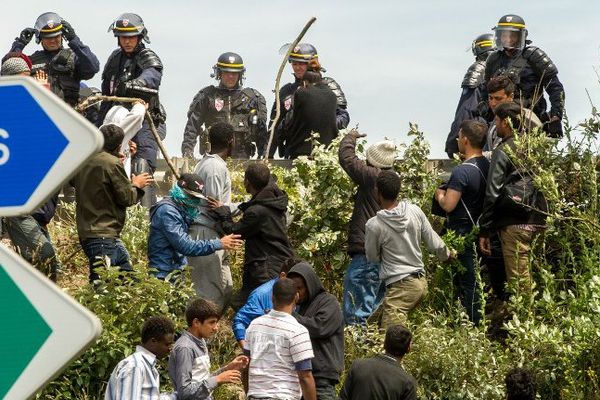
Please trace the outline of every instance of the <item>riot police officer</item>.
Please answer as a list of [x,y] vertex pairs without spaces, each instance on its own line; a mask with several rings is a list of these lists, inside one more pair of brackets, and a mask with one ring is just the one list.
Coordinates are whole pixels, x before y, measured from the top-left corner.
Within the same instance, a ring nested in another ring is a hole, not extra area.
[[[561,122],[564,108],[564,88],[558,77],[558,69],[545,52],[537,47],[531,45],[531,41],[527,40],[528,31],[524,19],[517,15],[511,14],[501,17],[497,25],[494,29],[496,42],[498,49],[490,54],[487,60],[485,71],[485,82],[487,83],[493,76],[506,75],[513,81],[517,89],[514,97],[521,101],[523,107],[532,109],[542,122],[544,130],[552,137],[562,137],[562,126]],[[546,100],[543,95],[543,89],[547,93],[551,107],[548,113]],[[482,111],[487,103],[487,91],[483,92]]]
[[[29,56],[32,62],[32,76],[42,69],[47,75],[51,90],[71,106],[78,104],[80,84],[81,80],[91,79],[99,70],[99,62],[97,58],[76,34],[72,26],[57,14],[53,12],[46,12],[38,17],[33,28],[25,28],[15,40],[9,52],[22,52],[34,35],[37,43],[41,43],[43,50],[38,50]],[[63,48],[63,38],[68,41],[68,48]]]
[[482,93],[484,82],[484,76],[486,61],[488,56],[495,48],[494,35],[487,33],[478,36],[472,43],[471,50],[476,59],[469,67],[464,77],[461,85],[462,91],[456,110],[454,119],[446,142],[445,151],[451,159],[454,154],[458,152],[458,144],[457,140],[459,128],[463,120],[479,118],[478,110],[478,106],[482,99]]
[[[141,17],[133,13],[124,13],[115,20],[109,28],[117,39],[118,48],[109,56],[103,71],[101,88],[102,94],[123,97],[134,97],[143,99],[149,106],[148,110],[157,129],[160,138],[164,139],[166,132],[165,122],[166,114],[159,100],[158,92],[162,77],[163,65],[161,61],[154,51],[145,47],[144,42],[150,43],[147,29]],[[156,168],[158,146],[149,126],[148,121],[144,121],[141,129],[132,139],[137,146],[137,151],[132,160],[132,173],[136,175],[146,172],[152,174]],[[151,206],[156,202],[155,189],[152,185],[144,188],[145,194],[141,202],[146,208]],[[101,107],[96,124],[101,126],[107,113],[114,103],[103,101]],[[127,108],[131,108],[131,103],[121,104]]]
[[193,151],[200,136],[200,154],[207,152],[206,146],[207,140],[207,133],[211,126],[218,122],[226,122],[234,127],[234,139],[232,157],[246,159],[253,157],[256,153],[256,147],[265,144],[267,111],[265,98],[255,89],[243,86],[244,74],[246,70],[242,58],[238,53],[226,52],[219,56],[217,62],[213,67],[213,76],[219,82],[218,86],[210,85],[200,90],[195,96],[190,106],[182,144],[182,153],[184,157],[193,157]]
[[[307,71],[309,63],[312,59],[318,59],[317,49],[313,45],[306,43],[299,43],[292,51],[289,56],[288,61],[292,66],[294,78],[294,82],[288,83],[280,88],[280,117],[276,126],[273,139],[269,153],[269,157],[272,158],[276,148],[279,148],[278,153],[281,158],[285,155],[285,145],[283,139],[285,136],[285,126],[286,114],[293,108],[293,98],[296,91],[301,85],[304,73]],[[337,129],[343,129],[347,127],[350,121],[350,117],[347,108],[347,101],[345,95],[340,86],[332,77],[323,77],[321,81],[328,86],[336,96],[337,100],[336,119]],[[274,119],[276,114],[276,104],[274,104],[271,113],[271,124]],[[325,72],[325,68],[321,68],[321,71]]]

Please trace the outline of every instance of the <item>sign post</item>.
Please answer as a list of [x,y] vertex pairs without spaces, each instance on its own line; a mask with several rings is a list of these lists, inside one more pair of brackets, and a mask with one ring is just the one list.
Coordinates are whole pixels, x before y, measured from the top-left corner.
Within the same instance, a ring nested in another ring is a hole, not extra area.
[[[96,128],[57,97],[28,77],[0,78],[0,181],[2,185],[0,196],[0,217],[30,214],[59,189],[63,183],[76,173],[79,167],[102,148],[103,138]],[[0,320],[3,326],[0,330],[0,398],[21,400],[32,396],[92,343],[101,334],[101,324],[97,317],[68,296],[55,284],[7,247],[0,245]]]
[[54,377],[101,334],[101,324],[97,317],[63,292],[60,288],[16,254],[4,246],[0,245],[0,319],[2,326],[0,333],[0,399],[27,399]]

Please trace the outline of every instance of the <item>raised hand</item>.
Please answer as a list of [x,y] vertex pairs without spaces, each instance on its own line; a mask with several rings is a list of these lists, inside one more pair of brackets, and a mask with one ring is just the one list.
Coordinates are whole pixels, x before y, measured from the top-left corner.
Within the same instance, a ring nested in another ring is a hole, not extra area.
[[21,32],[17,40],[23,44],[23,46],[26,46],[31,40],[35,33],[35,29],[31,28],[26,28],[21,31]]
[[63,36],[66,40],[70,41],[76,37],[76,34],[73,28],[70,24],[70,23],[65,20],[62,20],[62,32]]

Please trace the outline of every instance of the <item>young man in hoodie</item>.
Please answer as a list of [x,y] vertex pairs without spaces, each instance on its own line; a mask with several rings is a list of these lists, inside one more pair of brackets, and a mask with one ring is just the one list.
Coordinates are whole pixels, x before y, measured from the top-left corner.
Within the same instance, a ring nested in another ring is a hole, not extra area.
[[393,171],[382,171],[376,180],[377,198],[382,209],[366,223],[365,246],[367,261],[380,263],[380,277],[387,287],[383,303],[381,326],[383,330],[394,324],[405,322],[409,312],[417,306],[427,293],[427,282],[422,257],[421,242],[425,242],[429,250],[444,262],[451,256],[451,252],[431,226],[423,211],[417,206],[405,200],[399,202],[397,198],[400,192],[401,180],[398,174]]
[[237,222],[233,222],[230,208],[215,200],[209,202],[221,224],[223,231],[228,234],[239,234],[245,242],[245,255],[242,280],[242,286],[239,293],[233,296],[232,306],[236,311],[245,303],[251,291],[279,274],[282,263],[293,254],[287,233],[286,218],[286,213],[288,202],[287,194],[279,188],[271,177],[270,171],[267,165],[262,163],[250,164],[246,169],[244,177],[244,184],[246,191],[253,196],[248,202],[240,204],[238,208],[243,212],[242,218]]
[[380,208],[376,198],[375,183],[379,173],[383,170],[392,168],[397,154],[395,145],[392,141],[386,140],[374,144],[367,149],[366,156],[366,161],[359,158],[356,152],[357,139],[367,136],[353,129],[341,140],[338,154],[340,165],[357,186],[352,215],[349,225],[347,250],[351,260],[344,277],[343,304],[343,313],[346,324],[365,324],[370,316],[380,305],[385,292],[385,287],[379,278],[379,264],[368,262],[365,255],[365,225],[368,220],[376,215]]
[[307,328],[311,340],[314,356],[312,364],[318,400],[336,400],[335,387],[338,383],[344,366],[344,323],[340,306],[335,296],[325,291],[321,281],[311,265],[306,262],[302,261],[291,268],[287,276],[295,282],[298,292],[298,305],[293,315],[300,324]]
[[176,185],[171,189],[170,196],[164,198],[152,207],[150,211],[150,229],[148,239],[148,251],[149,267],[158,270],[153,274],[160,279],[164,279],[174,271],[183,269],[187,264],[186,257],[211,254],[219,250],[234,250],[241,246],[242,242],[237,235],[228,235],[219,239],[201,240],[193,240],[188,233],[189,225],[197,215],[200,198],[204,197],[202,193],[203,183],[199,176],[195,174],[182,174]]

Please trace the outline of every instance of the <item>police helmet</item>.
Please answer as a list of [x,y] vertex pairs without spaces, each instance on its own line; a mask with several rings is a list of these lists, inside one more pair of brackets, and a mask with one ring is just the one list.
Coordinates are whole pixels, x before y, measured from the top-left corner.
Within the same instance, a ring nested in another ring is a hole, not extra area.
[[317,49],[313,45],[306,43],[300,43],[294,47],[290,53],[288,60],[290,62],[301,62],[308,63],[312,59],[318,58]]
[[218,57],[217,62],[213,67],[213,73],[211,76],[216,78],[217,80],[221,80],[221,72],[234,72],[239,73],[239,84],[242,85],[244,77],[244,72],[246,71],[242,57],[238,54],[233,52],[227,52],[222,54]]
[[490,33],[486,33],[478,36],[472,43],[472,47],[471,48],[474,56],[478,57],[496,49],[494,35]]
[[39,44],[42,38],[50,38],[58,36],[62,34],[62,18],[57,14],[53,12],[46,12],[38,17],[34,25],[36,40]]
[[141,36],[146,42],[150,42],[147,32],[147,30],[142,19],[139,15],[132,13],[124,13],[119,16],[110,26],[108,30],[110,33],[111,29],[115,37],[126,37]]
[[524,49],[526,42],[528,32],[523,18],[517,15],[509,14],[500,18],[500,19],[496,27],[494,27],[496,44],[497,48],[510,49]]

